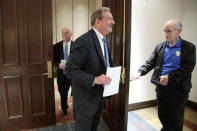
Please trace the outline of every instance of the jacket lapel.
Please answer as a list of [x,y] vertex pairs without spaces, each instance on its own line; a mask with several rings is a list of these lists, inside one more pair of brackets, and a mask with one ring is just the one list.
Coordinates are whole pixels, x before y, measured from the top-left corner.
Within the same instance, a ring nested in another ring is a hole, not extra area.
[[161,58],[161,62],[160,62],[162,66],[163,62],[163,58],[165,51],[166,42],[165,41],[162,45],[161,49],[159,53],[159,57]]
[[105,64],[104,57],[102,51],[99,41],[96,35],[96,34],[93,29],[89,31],[91,32],[94,42],[94,44],[99,55],[101,59],[105,66]]
[[64,55],[63,46],[63,40],[60,45],[60,47],[61,59],[64,59]]

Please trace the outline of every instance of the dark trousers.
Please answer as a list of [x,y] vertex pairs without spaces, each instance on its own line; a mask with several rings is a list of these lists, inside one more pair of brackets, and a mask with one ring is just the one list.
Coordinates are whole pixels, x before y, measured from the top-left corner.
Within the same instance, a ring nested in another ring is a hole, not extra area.
[[62,70],[58,70],[57,74],[57,78],[58,90],[60,94],[61,100],[61,109],[66,112],[66,111],[68,107],[67,101],[68,93],[69,88],[71,84],[71,80],[64,75]]
[[88,116],[86,115],[81,111],[80,111],[78,107],[75,107],[75,116],[76,120],[75,127],[75,131],[97,131],[97,130],[101,116],[102,112],[103,104],[104,106],[104,100],[103,103],[100,104],[98,109],[96,113],[92,116]]
[[177,87],[163,86],[157,86],[156,93],[157,98],[158,102],[158,116],[163,126],[162,131],[182,131],[183,129],[184,116],[184,112],[188,98],[188,92],[183,90],[183,89]]

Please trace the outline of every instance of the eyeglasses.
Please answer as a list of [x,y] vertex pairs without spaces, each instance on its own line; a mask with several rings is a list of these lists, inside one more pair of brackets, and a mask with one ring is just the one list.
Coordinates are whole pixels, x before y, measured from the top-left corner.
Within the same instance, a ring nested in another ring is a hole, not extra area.
[[108,20],[114,20],[113,17],[109,17],[105,16],[102,18],[106,18]]
[[172,33],[174,31],[170,30],[162,30],[166,33]]

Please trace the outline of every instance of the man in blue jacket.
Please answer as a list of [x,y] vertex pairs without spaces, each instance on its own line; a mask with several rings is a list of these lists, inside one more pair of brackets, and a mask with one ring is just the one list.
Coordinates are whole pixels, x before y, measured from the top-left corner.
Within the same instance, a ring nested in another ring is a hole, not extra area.
[[138,79],[139,77],[144,75],[154,68],[154,72],[152,76],[151,82],[156,85],[156,95],[158,102],[158,116],[163,126],[161,131],[183,131],[184,111],[187,102],[190,90],[192,86],[191,81],[192,72],[195,66],[196,60],[196,50],[195,46],[191,43],[181,38],[180,34],[182,31],[182,23],[174,19],[170,20],[165,24],[164,29],[166,41],[157,45],[150,58],[146,61],[144,65],[142,65],[138,71],[138,76],[131,77],[130,80]]

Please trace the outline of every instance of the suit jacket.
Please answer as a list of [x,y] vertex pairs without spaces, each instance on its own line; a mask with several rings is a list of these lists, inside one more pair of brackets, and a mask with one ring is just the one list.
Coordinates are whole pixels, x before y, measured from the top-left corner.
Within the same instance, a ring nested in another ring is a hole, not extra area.
[[[94,81],[96,76],[98,76],[102,74],[106,74],[106,66],[105,64],[103,55],[99,41],[96,34],[92,28],[91,30],[86,33],[78,38],[75,42],[68,61],[66,65],[65,73],[68,78],[72,79],[73,103],[75,108],[82,112],[86,115],[89,116],[93,116],[96,112],[100,105],[104,101],[103,96],[103,89],[104,91],[103,85],[96,85],[96,84],[93,86]],[[112,60],[109,54],[109,58],[110,66],[112,66]]]
[[[191,87],[192,89],[191,78],[191,74],[195,66],[196,62],[196,46],[191,43],[187,41],[182,39],[181,44],[181,58],[180,69],[174,70],[169,73],[168,78],[168,85],[173,87],[181,89],[185,91],[190,91]],[[150,58],[146,61],[144,65],[140,67],[139,71],[141,72],[141,75],[144,75],[154,68],[154,72],[152,76],[151,82],[155,84],[155,85],[159,85],[160,83],[160,75],[162,71],[163,59],[164,51],[165,53],[166,42],[161,42],[163,43],[158,44],[152,54]]]
[[[60,64],[62,59],[64,59],[63,43],[63,42],[64,41],[61,41],[57,43],[53,46],[53,59],[55,68],[57,72],[57,73],[61,73],[59,72],[63,73],[63,70],[59,68],[59,64]],[[73,41],[71,41],[70,49],[70,53],[71,52],[73,45]]]

